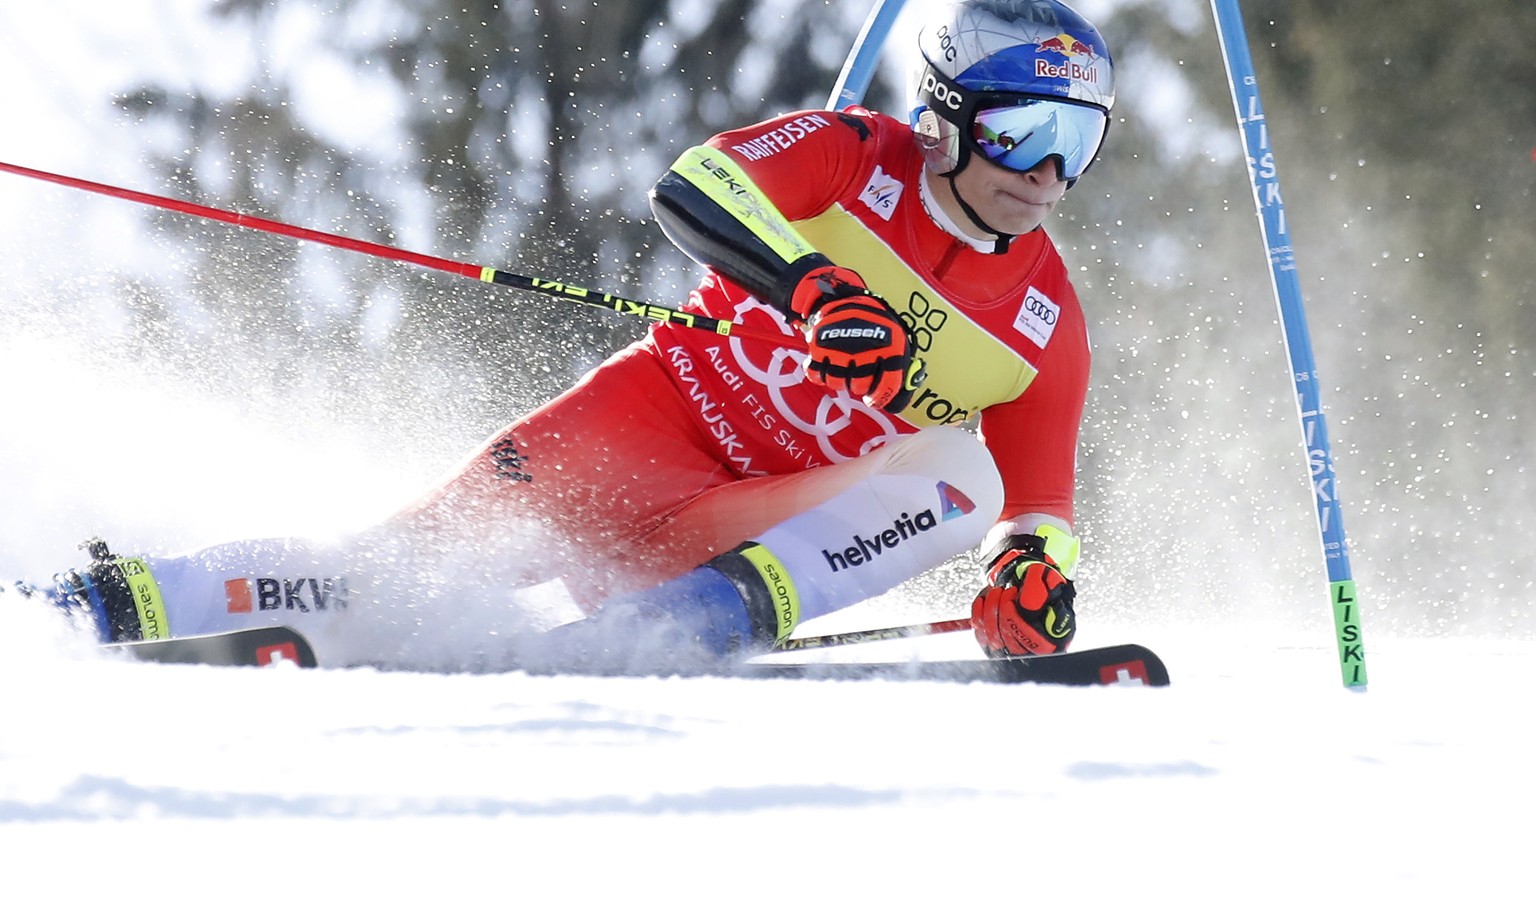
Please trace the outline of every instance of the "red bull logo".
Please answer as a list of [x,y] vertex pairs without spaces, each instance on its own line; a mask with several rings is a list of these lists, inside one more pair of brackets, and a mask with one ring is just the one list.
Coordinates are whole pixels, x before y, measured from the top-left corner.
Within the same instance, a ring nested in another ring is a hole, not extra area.
[[1054,52],[1069,57],[1087,57],[1092,58],[1096,56],[1090,45],[1069,34],[1064,32],[1037,43],[1037,51],[1042,52]]
[[1087,43],[1064,32],[1036,43],[1036,49],[1040,54],[1053,53],[1063,57],[1064,61],[1058,64],[1038,57],[1035,62],[1036,77],[1061,78],[1097,85],[1099,78],[1098,69],[1093,64],[1098,58],[1092,47]]

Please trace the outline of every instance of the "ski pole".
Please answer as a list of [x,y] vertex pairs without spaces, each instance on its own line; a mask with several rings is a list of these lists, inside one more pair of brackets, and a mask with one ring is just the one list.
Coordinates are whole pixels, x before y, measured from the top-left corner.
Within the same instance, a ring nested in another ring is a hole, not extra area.
[[669,307],[631,299],[564,282],[516,274],[485,266],[460,262],[218,208],[94,182],[0,161],[0,172],[5,172],[202,218],[379,257],[639,317],[712,332],[724,336],[751,338],[790,347],[803,347],[803,340],[797,336],[757,329]]
[[773,652],[775,653],[816,648],[833,647],[862,643],[924,636],[966,630],[972,628],[972,621],[967,618],[908,625],[788,639]]
[[872,80],[883,45],[904,4],[904,0],[877,0],[852,47],[827,104],[828,110],[839,111],[851,105],[860,104]]
[[1319,384],[1291,238],[1289,233],[1274,157],[1249,48],[1237,0],[1211,0],[1233,98],[1238,126],[1246,146],[1250,179],[1269,258],[1272,286],[1280,311],[1298,403],[1298,409],[1315,498],[1317,520],[1326,563],[1342,681],[1346,687],[1363,690],[1367,684],[1366,665],[1339,499]]

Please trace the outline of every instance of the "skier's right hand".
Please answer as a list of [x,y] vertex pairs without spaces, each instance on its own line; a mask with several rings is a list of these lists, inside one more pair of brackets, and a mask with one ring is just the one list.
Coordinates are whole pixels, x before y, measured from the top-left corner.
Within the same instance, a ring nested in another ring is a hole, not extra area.
[[860,275],[852,270],[827,265],[807,273],[793,291],[791,306],[793,314],[805,321],[809,355],[805,367],[808,379],[833,391],[844,390],[877,409],[897,414],[908,405],[914,387],[921,381],[922,363],[914,358],[914,344],[906,325],[883,299],[871,293]]

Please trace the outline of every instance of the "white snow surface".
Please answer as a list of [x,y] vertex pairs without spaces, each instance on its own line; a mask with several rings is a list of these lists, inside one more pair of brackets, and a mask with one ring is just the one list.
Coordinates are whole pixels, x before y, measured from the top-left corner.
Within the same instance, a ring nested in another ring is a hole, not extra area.
[[1533,662],[1529,647],[1510,643],[1385,641],[1373,646],[1373,688],[1360,694],[1336,686],[1328,651],[1225,630],[1213,635],[1146,635],[1168,661],[1176,684],[1166,689],[875,683],[810,684],[704,678],[582,678],[164,666],[103,659],[96,651],[19,642],[0,664],[0,883],[7,897],[89,897],[130,887],[164,897],[602,897],[611,892],[663,898],[1074,896],[1215,898],[1519,896],[1530,829],[1532,739],[1515,691]]

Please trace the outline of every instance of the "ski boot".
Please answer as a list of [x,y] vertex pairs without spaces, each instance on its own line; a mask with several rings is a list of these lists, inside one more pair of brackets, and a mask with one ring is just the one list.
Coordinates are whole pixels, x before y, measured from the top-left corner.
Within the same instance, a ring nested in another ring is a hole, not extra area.
[[738,660],[767,650],[786,639],[799,620],[798,596],[781,562],[763,546],[747,542],[660,586],[610,598],[596,614],[535,637],[519,649],[520,668],[528,671],[600,674],[671,674],[722,671]]
[[169,635],[164,605],[158,586],[142,559],[112,555],[103,539],[92,538],[80,546],[90,554],[92,562],[83,569],[69,569],[54,576],[54,590],[50,595],[54,603],[67,611],[84,616],[93,626],[100,640],[107,643],[164,638]]

